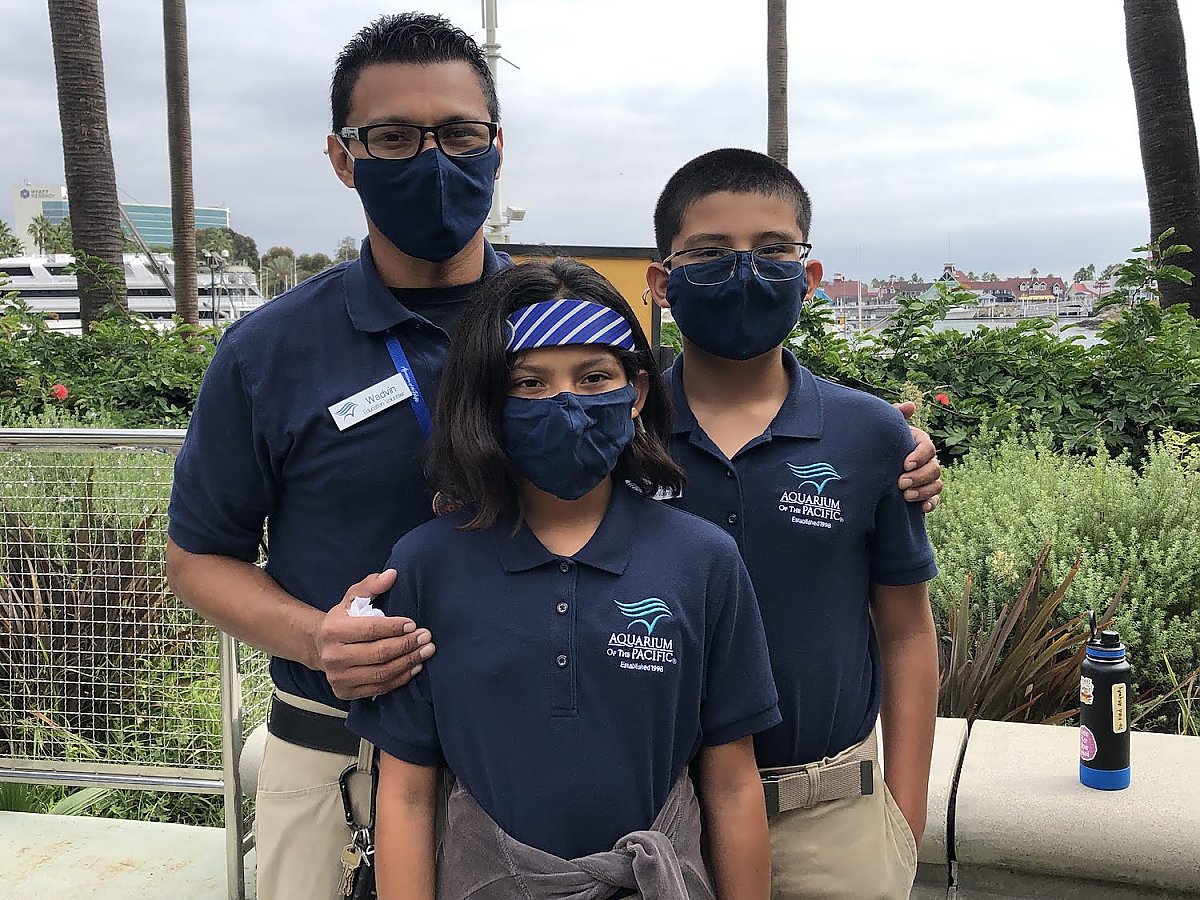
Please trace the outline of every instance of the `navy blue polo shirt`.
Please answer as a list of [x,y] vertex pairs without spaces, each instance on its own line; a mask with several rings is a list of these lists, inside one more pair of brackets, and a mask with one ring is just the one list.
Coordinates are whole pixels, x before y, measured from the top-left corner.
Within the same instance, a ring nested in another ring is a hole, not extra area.
[[389,563],[399,571],[395,587],[380,603],[389,614],[410,616],[435,633],[439,651],[409,685],[375,700],[352,703],[348,726],[395,757],[420,765],[446,765],[488,814],[515,839],[568,859],[611,848],[619,837],[651,825],[676,780],[701,747],[729,743],[780,721],[759,614],[747,573],[733,541],[709,523],[622,487],[616,488],[605,518],[588,544],[571,558],[556,557],[524,526],[514,535],[511,521],[474,533],[455,530],[466,518],[454,513],[411,532],[396,545]]
[[767,430],[728,460],[698,424],[683,392],[683,356],[669,372],[676,417],[671,451],[688,476],[681,498],[670,502],[720,525],[736,540],[750,574],[762,614],[783,717],[781,724],[756,736],[756,754],[760,767],[799,765],[837,754],[867,736],[878,717],[881,695],[880,653],[869,614],[870,584],[897,586],[927,583],[937,572],[920,505],[907,503],[897,485],[905,458],[914,446],[909,428],[898,410],[878,398],[813,376],[785,349],[784,360],[791,385],[789,395]]
[[[398,374],[385,342],[388,330],[396,332],[428,405],[434,401],[449,342],[447,334],[403,306],[382,281],[374,265],[368,242],[364,242],[360,257],[315,276],[230,326],[222,337],[204,378],[175,469],[169,512],[169,536],[191,553],[221,555],[251,562],[257,560],[265,521],[269,548],[266,570],[288,593],[323,612],[339,602],[350,585],[382,567],[396,538],[432,517],[431,502],[422,473],[424,440],[409,399],[365,417],[360,414],[380,404],[369,391],[352,411],[345,401]],[[280,689],[329,705],[348,706],[335,697],[323,673],[277,657],[271,661],[271,676]],[[485,277],[512,262],[485,247]],[[330,407],[343,412],[341,430]]]

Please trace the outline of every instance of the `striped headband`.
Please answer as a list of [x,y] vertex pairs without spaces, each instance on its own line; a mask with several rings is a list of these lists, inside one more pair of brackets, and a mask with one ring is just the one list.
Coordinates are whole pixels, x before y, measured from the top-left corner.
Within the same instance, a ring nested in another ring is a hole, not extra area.
[[517,310],[508,317],[511,333],[506,349],[509,354],[549,346],[601,344],[633,351],[635,346],[632,330],[625,318],[615,310],[591,301],[579,299],[557,299],[537,303]]

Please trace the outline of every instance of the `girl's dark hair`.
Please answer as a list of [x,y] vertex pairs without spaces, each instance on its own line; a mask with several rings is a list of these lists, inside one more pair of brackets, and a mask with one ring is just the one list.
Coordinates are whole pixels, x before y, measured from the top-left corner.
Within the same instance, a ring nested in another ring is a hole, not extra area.
[[469,530],[485,528],[517,509],[519,477],[504,452],[501,439],[502,414],[509,391],[512,357],[505,351],[510,332],[506,317],[516,310],[544,300],[566,298],[590,300],[616,311],[631,325],[636,351],[611,347],[631,381],[641,371],[647,376],[648,394],[639,416],[642,425],[621,455],[613,474],[649,496],[662,491],[678,493],[685,477],[668,452],[672,418],[670,400],[647,339],[631,308],[618,291],[594,269],[575,261],[561,258],[548,262],[530,262],[512,268],[486,281],[460,321],[443,375],[426,460],[426,474],[432,487],[448,501],[465,506],[474,516],[464,527]]

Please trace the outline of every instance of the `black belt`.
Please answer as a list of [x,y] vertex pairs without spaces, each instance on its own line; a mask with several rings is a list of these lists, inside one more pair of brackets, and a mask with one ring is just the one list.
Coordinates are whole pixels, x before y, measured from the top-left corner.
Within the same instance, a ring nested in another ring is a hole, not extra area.
[[289,743],[314,750],[349,756],[359,755],[360,738],[347,729],[344,718],[297,708],[272,695],[267,727],[270,734]]

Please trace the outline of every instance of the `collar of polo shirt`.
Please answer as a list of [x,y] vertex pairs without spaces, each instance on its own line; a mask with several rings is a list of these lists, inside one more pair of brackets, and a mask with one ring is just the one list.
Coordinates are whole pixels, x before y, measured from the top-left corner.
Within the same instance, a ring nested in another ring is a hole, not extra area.
[[[821,439],[824,429],[824,416],[822,400],[813,375],[801,365],[790,351],[783,349],[783,359],[790,383],[790,390],[782,406],[769,427],[770,434],[788,437],[814,439]],[[675,413],[673,429],[674,434],[691,433],[696,425],[695,417],[688,404],[683,385],[684,356],[680,355],[673,364],[670,379]]]
[[[348,266],[343,279],[346,309],[355,328],[363,332],[374,333],[388,331],[413,319],[417,316],[399,302],[381,278],[375,265],[368,240],[363,240],[359,258]],[[487,278],[512,264],[507,254],[501,255],[485,240],[484,249],[484,264],[482,277]]]
[[[624,574],[632,555],[633,543],[637,530],[638,504],[644,501],[629,486],[615,482],[609,507],[598,529],[585,546],[571,557],[575,562],[616,575]],[[494,529],[497,550],[502,566],[507,573],[528,571],[546,564],[561,562],[561,557],[550,552],[525,524],[513,536],[511,519],[505,526]]]

